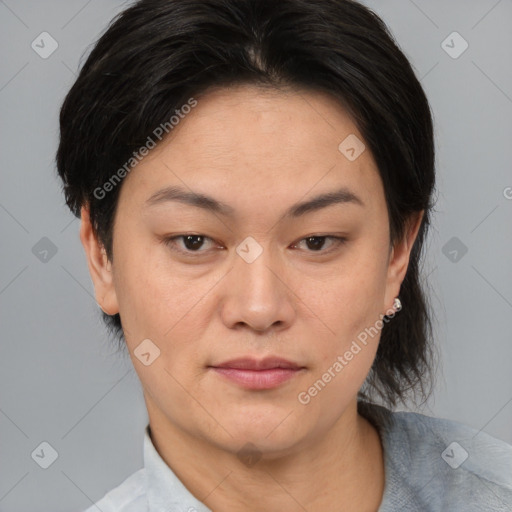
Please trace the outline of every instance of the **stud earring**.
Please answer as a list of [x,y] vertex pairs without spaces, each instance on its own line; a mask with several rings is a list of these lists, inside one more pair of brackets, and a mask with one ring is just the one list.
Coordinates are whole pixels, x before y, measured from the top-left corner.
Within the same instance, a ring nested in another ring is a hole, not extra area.
[[402,305],[400,300],[397,296],[394,300],[394,307],[395,311],[400,311],[402,309]]

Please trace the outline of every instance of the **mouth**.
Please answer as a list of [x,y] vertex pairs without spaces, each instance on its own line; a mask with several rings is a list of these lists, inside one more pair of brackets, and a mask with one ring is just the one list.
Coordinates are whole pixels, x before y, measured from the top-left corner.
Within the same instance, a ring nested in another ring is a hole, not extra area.
[[229,361],[208,367],[221,377],[246,389],[260,390],[265,389],[272,389],[288,381],[303,371],[305,367],[284,359],[275,357],[269,357],[261,360],[250,358],[242,358]]

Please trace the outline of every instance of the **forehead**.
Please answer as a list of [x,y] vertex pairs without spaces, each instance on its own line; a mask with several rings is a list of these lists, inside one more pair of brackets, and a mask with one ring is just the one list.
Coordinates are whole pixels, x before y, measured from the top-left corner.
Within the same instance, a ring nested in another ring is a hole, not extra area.
[[232,160],[264,156],[273,161],[300,161],[303,165],[318,158],[319,154],[336,155],[341,137],[352,134],[362,137],[354,124],[335,99],[318,92],[267,89],[248,85],[240,85],[236,87],[214,90],[197,99],[198,104],[170,133],[167,146],[163,144],[159,149],[164,154],[174,139],[178,144],[186,139],[187,143],[178,149],[193,160],[215,156]]
[[[365,200],[383,194],[380,179],[374,160],[355,124],[337,101],[326,94],[301,90],[269,90],[246,85],[212,91],[196,98],[197,104],[188,114],[183,114],[168,136],[135,166],[125,180],[121,194],[142,204],[160,188],[175,184],[198,193],[210,193],[214,190],[219,200],[230,204],[251,199],[296,201],[310,191],[315,194],[344,185]],[[358,152],[365,148],[357,158],[349,158],[353,153],[346,153],[347,144]]]

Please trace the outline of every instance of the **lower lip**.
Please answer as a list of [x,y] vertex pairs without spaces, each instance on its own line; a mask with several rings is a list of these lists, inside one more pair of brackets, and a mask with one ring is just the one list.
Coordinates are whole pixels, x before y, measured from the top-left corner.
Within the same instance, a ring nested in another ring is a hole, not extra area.
[[294,377],[301,369],[275,368],[264,370],[252,370],[229,368],[223,368],[213,367],[212,369],[226,378],[234,382],[247,389],[269,389],[274,388]]

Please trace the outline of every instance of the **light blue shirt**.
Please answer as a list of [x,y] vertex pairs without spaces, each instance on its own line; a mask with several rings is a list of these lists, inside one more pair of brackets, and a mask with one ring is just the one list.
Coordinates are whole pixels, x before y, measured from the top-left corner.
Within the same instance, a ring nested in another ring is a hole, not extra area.
[[[413,412],[390,412],[389,423],[373,422],[379,430],[384,450],[385,486],[379,512],[512,512],[512,446],[485,433],[454,421],[436,418]],[[85,512],[210,512],[212,511],[191,494],[157,452],[152,442],[148,425],[143,434],[144,465]],[[388,411],[380,406],[373,406],[374,410]]]

